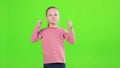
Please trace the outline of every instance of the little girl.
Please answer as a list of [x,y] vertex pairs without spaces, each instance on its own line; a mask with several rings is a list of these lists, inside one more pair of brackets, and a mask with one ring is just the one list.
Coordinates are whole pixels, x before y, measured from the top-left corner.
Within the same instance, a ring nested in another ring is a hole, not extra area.
[[65,30],[62,28],[58,27],[57,23],[58,25],[59,16],[59,12],[57,8],[53,6],[49,7],[46,11],[46,18],[48,22],[48,27],[43,29],[40,29],[39,31],[40,25],[41,27],[42,21],[40,20],[38,20],[38,24],[37,24],[35,29],[34,30],[32,34],[31,41],[34,42],[39,41],[37,40],[42,39],[43,57],[44,55],[44,68],[66,68],[65,61],[64,45],[64,39],[68,41],[70,44],[74,44],[75,40],[74,33],[72,26],[72,22],[69,21],[68,24],[69,33]]

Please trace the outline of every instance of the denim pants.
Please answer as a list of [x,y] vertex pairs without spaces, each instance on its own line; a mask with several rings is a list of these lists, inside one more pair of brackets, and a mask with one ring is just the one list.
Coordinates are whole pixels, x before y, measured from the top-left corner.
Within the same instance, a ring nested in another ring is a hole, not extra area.
[[66,68],[66,64],[64,63],[51,63],[47,64],[44,64],[44,68]]

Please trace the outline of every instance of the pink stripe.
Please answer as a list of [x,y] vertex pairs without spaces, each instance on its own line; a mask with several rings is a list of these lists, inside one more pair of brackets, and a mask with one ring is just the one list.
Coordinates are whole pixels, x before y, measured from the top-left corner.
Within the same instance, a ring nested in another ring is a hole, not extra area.
[[65,59],[64,48],[64,39],[66,39],[69,43],[74,44],[75,41],[74,32],[72,28],[69,28],[69,33],[63,29],[58,27],[55,28],[49,27],[42,30],[38,31],[40,26],[37,25],[33,32],[31,39],[32,42],[35,42],[39,40],[40,39],[42,39],[42,44],[44,59],[44,63],[53,63],[58,62],[65,63]]

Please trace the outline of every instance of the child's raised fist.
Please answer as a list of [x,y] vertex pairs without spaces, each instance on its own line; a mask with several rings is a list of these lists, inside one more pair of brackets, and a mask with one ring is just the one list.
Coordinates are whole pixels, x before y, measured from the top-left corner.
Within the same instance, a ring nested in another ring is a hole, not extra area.
[[71,28],[72,26],[72,22],[70,21],[68,21],[68,27]]
[[42,21],[40,20],[38,20],[38,25],[41,25],[42,23]]

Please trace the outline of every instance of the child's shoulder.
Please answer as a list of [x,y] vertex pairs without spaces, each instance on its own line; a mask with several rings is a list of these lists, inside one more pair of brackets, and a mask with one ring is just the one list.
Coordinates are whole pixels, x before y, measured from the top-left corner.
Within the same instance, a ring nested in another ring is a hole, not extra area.
[[46,28],[43,28],[38,31],[41,32],[45,31]]
[[63,32],[66,32],[66,29],[62,28],[63,27],[59,27],[57,28]]
[[[65,29],[61,27],[56,28],[58,29],[58,31],[66,32],[66,29]],[[46,27],[44,28],[43,28],[39,31],[42,32],[43,32],[49,29],[50,28]]]
[[60,27],[58,27],[58,29],[62,30],[66,30],[64,28]]

